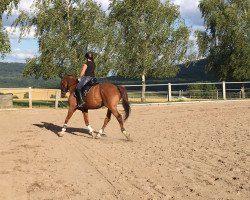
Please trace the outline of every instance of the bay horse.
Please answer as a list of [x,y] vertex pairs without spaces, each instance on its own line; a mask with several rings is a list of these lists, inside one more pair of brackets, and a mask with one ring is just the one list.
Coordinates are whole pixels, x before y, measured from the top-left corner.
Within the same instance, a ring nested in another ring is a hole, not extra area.
[[[88,93],[85,98],[85,102],[84,106],[81,110],[83,114],[85,124],[93,138],[100,138],[104,131],[104,130],[111,118],[111,113],[115,116],[118,121],[120,125],[121,131],[129,141],[131,139],[129,134],[125,131],[124,124],[125,120],[128,119],[131,110],[130,105],[128,99],[127,90],[122,86],[116,85],[109,83],[98,83],[90,88]],[[68,121],[77,109],[77,100],[74,94],[75,89],[78,82],[78,80],[75,76],[67,75],[62,78],[61,83],[61,97],[65,97],[66,93],[69,92],[68,103],[69,106],[67,115],[61,132],[58,133],[58,136],[62,137],[66,131]],[[108,108],[105,120],[103,125],[99,132],[94,131],[89,123],[88,112],[89,109],[97,109],[104,106]],[[122,98],[122,105],[125,111],[124,116],[124,120],[122,116],[118,111],[117,106]]]

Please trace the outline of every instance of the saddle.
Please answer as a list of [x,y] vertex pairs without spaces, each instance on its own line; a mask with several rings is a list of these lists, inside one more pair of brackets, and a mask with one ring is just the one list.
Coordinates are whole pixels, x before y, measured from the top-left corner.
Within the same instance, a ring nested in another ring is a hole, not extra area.
[[82,89],[82,93],[84,97],[86,97],[92,86],[99,84],[100,83],[98,83],[96,78],[91,78],[90,81],[88,81],[84,87]]

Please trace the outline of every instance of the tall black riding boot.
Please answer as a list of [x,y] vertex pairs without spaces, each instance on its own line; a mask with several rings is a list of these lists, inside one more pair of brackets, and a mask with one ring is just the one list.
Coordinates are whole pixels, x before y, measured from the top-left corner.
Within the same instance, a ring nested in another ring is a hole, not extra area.
[[83,108],[83,106],[85,103],[83,99],[82,92],[81,90],[77,90],[77,88],[75,92],[77,99],[77,103],[78,103],[77,107],[79,108]]

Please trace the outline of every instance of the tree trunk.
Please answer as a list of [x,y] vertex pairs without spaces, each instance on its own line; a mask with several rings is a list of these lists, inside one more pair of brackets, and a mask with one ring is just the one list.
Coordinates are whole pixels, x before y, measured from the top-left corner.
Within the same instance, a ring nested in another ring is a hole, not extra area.
[[142,78],[142,86],[141,97],[141,101],[142,103],[145,102],[146,98],[145,97],[146,87],[145,76],[143,73]]
[[70,11],[72,4],[71,6],[71,1],[69,0],[67,3],[67,16],[68,20],[67,18],[68,22],[68,28],[69,36],[71,36],[71,30],[70,17]]

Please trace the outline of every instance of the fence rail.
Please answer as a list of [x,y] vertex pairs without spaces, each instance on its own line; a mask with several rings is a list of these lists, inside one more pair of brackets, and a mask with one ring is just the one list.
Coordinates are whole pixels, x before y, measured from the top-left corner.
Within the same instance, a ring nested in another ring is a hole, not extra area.
[[54,102],[54,107],[57,108],[58,108],[59,101],[65,100],[67,99],[61,99],[61,91],[58,89],[39,89],[28,87],[30,88],[0,88],[0,94],[12,94],[13,96],[13,101],[17,102],[17,103],[21,104],[21,102],[28,102],[28,107],[31,108],[33,107],[33,103],[37,101],[41,102],[42,101],[49,101]]
[[[216,99],[214,100],[223,99],[223,100],[230,99],[241,99],[250,98],[250,81],[243,82],[213,82],[179,83],[155,84],[146,84],[146,92],[145,94],[147,101],[150,101],[153,93],[156,95],[160,93],[162,97],[165,96],[165,101],[179,101],[198,100],[196,99],[203,100],[207,100]],[[142,85],[124,85],[130,93],[130,96],[139,98],[139,89],[142,88]],[[199,89],[194,89],[193,85],[194,86],[200,86]]]
[[[178,83],[156,84],[146,84],[146,88],[145,97],[146,102],[152,103],[176,101],[190,101],[197,100],[201,101],[212,100],[243,99],[250,98],[250,80],[245,82],[219,82],[203,83],[205,82],[197,83]],[[58,89],[39,89],[28,87],[30,88],[0,88],[0,93],[4,94],[13,93],[13,101],[17,103],[25,101],[27,106],[30,108],[32,108],[35,102],[48,101],[53,104],[56,109],[59,105],[65,107],[67,103],[61,103],[67,101],[67,98],[61,98],[61,91]],[[141,95],[141,91],[142,85],[124,85],[127,89],[130,102],[134,103],[138,103],[142,102]]]

